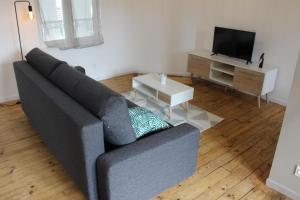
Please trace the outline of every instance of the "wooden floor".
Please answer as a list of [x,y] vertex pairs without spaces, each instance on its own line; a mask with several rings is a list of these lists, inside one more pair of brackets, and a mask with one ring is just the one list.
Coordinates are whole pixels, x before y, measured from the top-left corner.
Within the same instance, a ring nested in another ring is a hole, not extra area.
[[[153,199],[156,200],[192,200],[197,199],[201,200],[220,199],[287,199],[286,197],[268,188],[264,184],[269,173],[284,114],[284,107],[271,103],[267,105],[263,103],[261,110],[256,107],[256,98],[233,91],[225,94],[223,88],[206,82],[194,83],[195,91],[195,98],[191,103],[220,116],[226,119],[216,126],[204,132],[199,147],[199,154],[197,170],[193,176],[174,187],[169,189]],[[85,199],[62,169],[59,164],[48,151],[38,135],[31,127],[19,105],[0,105],[0,200],[77,200]],[[104,81],[102,82],[118,92],[125,92],[131,90],[131,81],[132,75],[127,75]],[[174,78],[190,85],[190,78]]]

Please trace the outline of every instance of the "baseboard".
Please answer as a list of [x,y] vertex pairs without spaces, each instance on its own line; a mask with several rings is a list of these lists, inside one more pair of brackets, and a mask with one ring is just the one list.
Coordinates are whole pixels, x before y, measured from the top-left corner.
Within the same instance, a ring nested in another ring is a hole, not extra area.
[[11,101],[15,101],[19,100],[19,96],[17,95],[12,95],[14,96],[4,97],[0,98],[0,103],[6,103]]
[[278,104],[285,106],[287,106],[288,102],[287,100],[283,100],[283,99],[272,96],[270,96],[270,101],[271,101]]
[[117,73],[112,75],[108,75],[100,77],[96,77],[92,79],[95,79],[93,80],[100,81],[113,78],[115,77],[122,76],[130,74],[133,74],[137,72],[134,72],[130,71],[132,72],[127,72]]
[[[190,73],[186,72],[186,73],[177,72],[173,72],[171,73],[167,73],[168,75],[173,76],[179,76],[186,77],[190,77]],[[138,70],[136,70],[131,73],[143,74],[152,73],[154,72],[152,71]]]
[[266,185],[271,188],[291,198],[295,200],[300,200],[300,194],[286,187],[287,186],[282,185],[279,183],[269,178],[268,178],[266,182]]
[[[125,72],[124,72],[116,74],[99,77],[94,78],[95,80],[100,81],[105,79],[109,79],[117,76],[121,76],[126,75],[132,73],[150,73],[152,72],[148,71],[136,70],[137,71]],[[281,105],[285,106],[287,105],[287,101],[273,96],[270,96],[270,101]],[[3,103],[11,101],[18,100],[19,98],[18,94],[13,96],[0,98],[0,103]],[[179,72],[171,72],[173,73],[168,73],[168,75],[175,76],[181,76],[186,77],[190,76],[190,74],[186,72],[183,73]]]

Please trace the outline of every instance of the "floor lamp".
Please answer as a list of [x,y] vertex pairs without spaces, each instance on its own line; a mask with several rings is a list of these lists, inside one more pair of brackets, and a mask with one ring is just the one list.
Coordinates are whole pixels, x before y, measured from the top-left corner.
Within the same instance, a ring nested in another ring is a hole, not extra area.
[[29,1],[25,1],[19,0],[21,1],[17,0],[19,1],[14,1],[15,14],[16,18],[17,26],[18,33],[19,43],[20,49],[22,60],[24,60],[23,52],[22,47],[21,37],[20,34],[19,23],[18,19],[17,6],[18,3],[27,3],[28,5],[28,16],[30,20],[33,20],[33,15],[31,3]]

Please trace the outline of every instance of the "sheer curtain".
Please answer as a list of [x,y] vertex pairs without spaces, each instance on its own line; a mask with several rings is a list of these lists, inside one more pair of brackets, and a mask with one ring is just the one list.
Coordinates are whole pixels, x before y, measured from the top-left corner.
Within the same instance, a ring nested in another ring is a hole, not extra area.
[[39,7],[40,25],[43,38],[44,41],[48,47],[56,47],[62,49],[81,48],[99,45],[104,43],[103,37],[101,31],[100,11],[99,0],[38,0],[37,2]]

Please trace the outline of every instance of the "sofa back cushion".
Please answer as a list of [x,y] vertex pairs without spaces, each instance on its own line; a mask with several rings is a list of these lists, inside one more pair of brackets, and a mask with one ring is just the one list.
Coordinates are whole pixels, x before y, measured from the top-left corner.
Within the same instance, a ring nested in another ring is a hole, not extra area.
[[39,72],[43,75],[48,78],[53,71],[61,64],[66,63],[63,61],[61,61],[44,52],[37,48],[34,48],[25,56],[28,63]]
[[61,64],[57,69],[53,71],[53,72],[49,77],[50,80],[56,85],[71,96],[74,92],[75,87],[80,81],[82,79],[86,76],[74,69],[67,64]]
[[114,145],[123,145],[131,143],[137,140],[132,127],[130,121],[128,110],[128,106],[125,98],[108,88],[102,84],[80,73],[66,64],[61,65],[51,74],[50,79],[52,81],[59,87],[71,96],[78,102],[92,113],[98,117],[103,121],[104,125],[104,132],[105,140],[110,143]]

